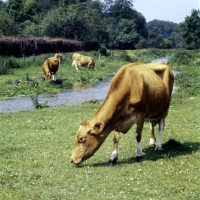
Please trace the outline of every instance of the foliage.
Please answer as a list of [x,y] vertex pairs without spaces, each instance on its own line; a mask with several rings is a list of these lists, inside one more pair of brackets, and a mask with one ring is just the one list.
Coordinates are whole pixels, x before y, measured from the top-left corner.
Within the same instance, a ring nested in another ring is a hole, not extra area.
[[116,37],[116,38],[114,42],[114,46],[119,49],[119,48],[124,49],[135,49],[134,45],[138,43],[139,39],[139,34],[138,36],[136,28],[137,26],[134,21],[135,20],[131,20],[123,19],[119,21],[119,24],[117,28],[117,32],[121,33]]
[[[179,26],[178,24],[171,22],[164,21],[160,20],[155,20],[148,22],[147,25],[149,32],[149,36],[150,34],[149,40],[156,40],[156,38],[160,35],[162,36],[161,41],[156,41],[156,43],[151,47],[156,47],[155,45],[157,44],[157,47],[161,48],[174,48],[181,47],[181,42]],[[153,42],[149,41],[151,44],[152,46],[152,43]],[[165,45],[168,44],[167,46]]]
[[185,22],[180,25],[181,30],[181,34],[184,39],[188,49],[196,49],[200,48],[200,15],[200,11],[198,10],[192,10],[191,16],[187,16],[185,19]]
[[0,36],[4,35],[5,36],[12,35],[13,33],[14,20],[13,19],[7,12],[3,11],[0,10],[0,28],[1,26],[0,31]]
[[38,97],[39,96],[34,96],[36,97],[32,96],[31,99],[35,108],[36,109],[40,109],[44,108],[49,107],[47,104],[47,102],[41,104],[40,102],[39,104]]
[[176,65],[180,66],[181,65],[185,65],[189,66],[193,65],[193,60],[194,62],[195,56],[194,51],[190,52],[192,51],[182,50],[178,50],[180,51],[175,51],[175,52],[171,57],[168,63],[171,65]]
[[106,46],[102,45],[99,50],[101,55],[106,56],[107,56],[107,51]]
[[100,44],[112,49],[130,49],[153,48],[167,49],[172,48],[178,48],[199,49],[199,26],[200,22],[198,10],[193,10],[190,16],[185,18],[185,22],[178,24],[171,22],[164,21],[156,19],[147,23],[145,17],[134,9],[134,2],[127,0],[107,0],[103,1],[97,0],[82,0],[78,1],[74,0],[46,0],[42,1],[36,0],[8,0],[10,1],[0,3],[0,36],[10,36],[14,35],[20,37],[41,37],[46,36],[56,38],[74,39],[84,41],[98,41]]

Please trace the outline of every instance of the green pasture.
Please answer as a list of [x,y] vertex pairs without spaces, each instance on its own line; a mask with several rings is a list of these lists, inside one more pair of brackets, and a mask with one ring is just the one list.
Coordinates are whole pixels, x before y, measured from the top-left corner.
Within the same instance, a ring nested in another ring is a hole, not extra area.
[[48,82],[40,78],[43,76],[42,66],[45,60],[49,57],[55,56],[52,54],[46,54],[37,56],[23,57],[19,58],[9,57],[0,57],[0,85],[1,83],[0,92],[0,99],[5,99],[17,96],[30,95],[35,96],[39,94],[51,93],[55,93],[59,92],[89,83],[94,83],[106,78],[109,75],[117,72],[119,68],[125,64],[138,61],[143,62],[149,62],[153,59],[167,55],[172,51],[170,50],[160,50],[153,49],[149,50],[122,51],[114,50],[113,53],[113,57],[109,56],[109,51],[107,57],[103,56],[99,57],[99,52],[80,52],[85,55],[89,55],[94,57],[96,65],[95,70],[88,70],[84,67],[79,67],[78,71],[71,66],[72,62],[72,53],[63,53],[64,57],[61,63],[61,65],[57,73],[57,82]]
[[[200,108],[200,92],[199,88],[200,76],[200,70],[197,57],[192,64],[188,65],[171,64],[172,68],[181,70],[183,74],[178,75],[175,79],[176,84],[181,86],[172,97],[172,100],[163,135],[163,151],[155,153],[153,148],[149,147],[149,124],[145,123],[143,134],[142,143],[144,158],[144,162],[136,163],[134,159],[136,147],[136,143],[134,138],[135,126],[126,134],[121,134],[121,138],[119,146],[119,155],[118,164],[112,167],[105,165],[112,152],[112,134],[110,134],[104,143],[94,156],[78,167],[73,166],[70,162],[71,153],[76,134],[81,121],[90,119],[100,104],[86,103],[79,105],[66,105],[13,113],[0,113],[0,199],[7,200],[23,200],[27,199],[42,200],[59,199],[74,200],[81,199],[86,200],[90,199],[99,200],[103,199],[114,200],[128,199],[129,200],[137,199],[142,200],[178,200],[199,199],[200,195],[200,124],[199,126],[200,118],[199,112]],[[65,68],[64,62],[61,70],[71,71],[71,63]],[[41,67],[34,66],[31,68],[41,69]],[[12,74],[8,74],[7,77],[12,79]],[[77,73],[83,73],[84,69]],[[19,73],[19,77],[24,75]],[[198,51],[196,55],[200,55]]]

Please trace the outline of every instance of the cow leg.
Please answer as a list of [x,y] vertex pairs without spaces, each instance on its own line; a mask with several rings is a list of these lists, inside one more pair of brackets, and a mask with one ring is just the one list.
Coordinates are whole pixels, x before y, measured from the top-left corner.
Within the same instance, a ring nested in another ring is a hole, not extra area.
[[155,125],[156,124],[152,121],[150,121],[150,141],[149,145],[153,147],[156,145],[156,141],[154,129]]
[[158,136],[158,140],[156,144],[155,151],[162,150],[162,133],[164,129],[164,124],[165,126],[164,121],[164,119],[161,119],[159,122],[159,131],[158,129],[159,133]]
[[47,81],[51,81],[51,75],[49,71],[48,74],[46,76]]
[[119,139],[120,133],[114,130],[113,133],[113,150],[110,158],[108,162],[109,165],[115,165],[117,163],[118,157],[118,149]]
[[75,61],[75,67],[77,71],[78,69],[77,65],[78,67],[78,61]]
[[144,122],[144,118],[140,119],[139,118],[137,125],[135,136],[137,144],[136,153],[135,161],[139,162],[143,161],[142,152],[142,148],[140,143],[142,135],[142,131]]
[[77,68],[78,63],[75,59],[74,61],[73,59],[72,66],[75,66],[76,70],[78,70],[78,66]]
[[55,81],[56,81],[56,74],[52,74],[52,80]]

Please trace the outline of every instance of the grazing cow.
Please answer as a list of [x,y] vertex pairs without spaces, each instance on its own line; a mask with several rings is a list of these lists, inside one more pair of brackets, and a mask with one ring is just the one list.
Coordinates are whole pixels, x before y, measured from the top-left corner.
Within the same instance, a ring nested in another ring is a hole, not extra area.
[[56,53],[54,57],[48,58],[44,63],[42,69],[43,67],[43,72],[47,81],[50,81],[51,79],[51,75],[54,82],[55,80],[56,82],[56,73],[60,65],[61,59],[62,59],[62,55],[57,53]]
[[[113,78],[110,85],[108,92],[104,101],[91,119],[87,122],[82,122],[77,134],[71,158],[71,163],[78,164],[89,158],[97,151],[111,131],[115,130],[114,134],[114,148],[109,161],[110,165],[115,163],[118,155],[117,148],[119,137],[118,132],[127,133],[134,123],[136,125],[136,131],[135,136],[137,144],[136,151],[136,161],[142,161],[142,149],[140,144],[144,122],[151,121],[152,128],[157,124],[159,124],[159,133],[158,140],[156,144],[155,150],[162,150],[162,134],[164,127],[164,121],[168,113],[173,86],[174,76],[171,69],[165,64],[160,62],[149,64],[138,63],[133,63],[123,66]],[[155,142],[154,131],[151,131],[152,137],[150,141],[151,145]]]
[[87,66],[88,69],[94,69],[95,65],[94,58],[93,58],[89,56],[85,56],[78,53],[74,53],[72,56],[72,61],[73,59],[72,66],[73,66],[77,69],[75,70],[78,70],[78,66]]

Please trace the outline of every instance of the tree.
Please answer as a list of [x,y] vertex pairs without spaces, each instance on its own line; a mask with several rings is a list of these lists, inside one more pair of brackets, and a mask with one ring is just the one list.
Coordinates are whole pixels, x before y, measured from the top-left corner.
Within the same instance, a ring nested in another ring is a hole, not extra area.
[[[161,34],[164,39],[168,39],[163,43],[164,46],[168,46],[170,44],[172,45],[170,46],[174,48],[179,47],[181,47],[180,33],[179,24],[167,21],[158,20],[154,20],[147,23],[147,27],[149,32],[152,33],[151,31],[155,28],[157,28],[158,31],[157,34]],[[155,38],[158,36],[154,35],[154,39]],[[168,45],[166,45],[166,41],[167,41]]]
[[23,0],[17,0],[19,1],[13,0],[9,0],[8,3],[8,11],[9,13],[13,18],[16,23],[19,23],[23,21],[24,20],[23,13]]
[[180,25],[181,31],[181,35],[183,38],[186,44],[186,47],[190,49],[196,49],[200,48],[200,11],[198,10],[192,10],[191,15],[186,17],[184,22]]
[[2,35],[7,36],[12,35],[13,32],[14,22],[13,18],[7,13],[4,11],[0,11],[0,36]]
[[135,44],[137,44],[139,40],[139,34],[137,32],[137,24],[133,21],[135,20],[121,19],[118,26],[116,32],[117,30],[118,35],[116,37],[114,42],[114,46],[117,48],[124,49],[133,49],[135,48]]
[[105,2],[109,9],[105,10],[105,17],[107,21],[107,29],[109,37],[107,40],[106,45],[107,46],[111,48],[117,48],[126,49],[135,48],[135,44],[136,46],[141,38],[141,42],[139,46],[143,46],[145,40],[148,36],[147,28],[146,25],[146,21],[142,14],[138,13],[135,9],[134,11],[132,3],[130,0],[118,0],[114,1],[110,0],[106,0]]
[[91,40],[95,40],[97,41],[99,36],[99,32],[104,29],[102,21],[98,14],[96,9],[92,9],[88,7],[85,3],[79,3],[75,4],[72,4],[64,8],[58,8],[48,12],[48,13],[42,22],[42,33],[47,36],[54,37],[59,37],[71,39],[84,40],[86,41]]

